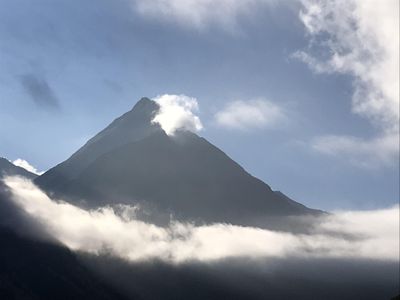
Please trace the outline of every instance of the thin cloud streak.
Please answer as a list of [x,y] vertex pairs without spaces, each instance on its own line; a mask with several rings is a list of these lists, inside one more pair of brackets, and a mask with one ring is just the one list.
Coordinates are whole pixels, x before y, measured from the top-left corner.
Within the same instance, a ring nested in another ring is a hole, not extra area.
[[377,169],[383,167],[395,167],[399,161],[398,151],[399,143],[399,136],[396,134],[380,136],[372,139],[363,139],[352,136],[340,136],[330,135],[317,137],[312,140],[311,144],[313,149],[321,153],[335,157],[339,157],[345,159],[354,165],[366,169]]
[[143,0],[131,0],[133,7],[138,13],[144,17],[172,23],[177,23],[183,27],[191,29],[204,30],[210,26],[214,26],[219,27],[231,33],[238,31],[238,18],[248,15],[256,11],[260,7],[274,4],[275,0],[243,0],[239,1],[233,0],[222,0],[218,1],[208,0],[172,0],[168,1],[160,0],[149,1]]

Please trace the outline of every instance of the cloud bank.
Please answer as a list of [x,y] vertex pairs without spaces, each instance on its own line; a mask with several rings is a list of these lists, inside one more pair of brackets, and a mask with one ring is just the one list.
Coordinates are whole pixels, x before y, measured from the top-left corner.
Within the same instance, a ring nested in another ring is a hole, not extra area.
[[174,135],[176,131],[180,129],[195,132],[202,130],[203,126],[199,118],[194,113],[198,111],[198,103],[196,98],[185,96],[187,95],[173,95],[165,94],[152,99],[159,104],[160,108],[159,112],[152,120],[153,123],[158,123],[168,135]]
[[23,159],[19,158],[11,162],[16,166],[21,167],[30,172],[35,174],[40,175],[44,173],[44,171],[39,171],[33,166],[30,163]]
[[[323,152],[345,157],[364,166],[369,159],[375,166],[379,162],[387,167],[389,160],[393,164],[398,161],[399,145],[399,2],[395,0],[376,1],[370,0],[353,0],[349,1],[337,0],[331,1],[303,0],[303,10],[298,14],[305,27],[310,38],[308,49],[296,52],[294,56],[306,63],[317,73],[338,73],[352,75],[354,90],[352,100],[352,111],[361,116],[368,119],[379,132],[379,136],[373,137],[371,140],[345,136],[335,137],[322,137],[315,141],[314,148]],[[373,147],[370,151],[366,151],[366,147]]]
[[229,103],[220,111],[215,114],[215,120],[220,126],[233,129],[239,129],[244,130],[258,128],[271,128],[275,126],[285,119],[285,115],[282,108],[272,102],[266,100],[258,99],[257,100],[241,101],[234,101]]
[[131,261],[145,261],[151,259],[159,259],[167,262],[178,263],[190,261],[199,261],[204,262],[236,257],[261,258],[273,257],[278,258],[298,257],[317,258],[360,258],[399,261],[399,207],[376,211],[354,212],[344,212],[326,217],[310,234],[292,234],[251,227],[234,226],[227,224],[215,224],[200,226],[189,224],[174,222],[167,227],[161,227],[135,219],[133,210],[128,208],[119,213],[107,206],[96,210],[84,210],[62,201],[53,201],[30,181],[17,177],[9,177],[4,180],[11,193],[11,198],[14,203],[35,220],[52,236],[71,249],[97,254],[106,253]]

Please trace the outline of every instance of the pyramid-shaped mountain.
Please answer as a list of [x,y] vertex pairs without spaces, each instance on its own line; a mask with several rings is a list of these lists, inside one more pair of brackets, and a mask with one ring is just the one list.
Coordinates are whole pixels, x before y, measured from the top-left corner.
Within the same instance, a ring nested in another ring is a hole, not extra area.
[[131,110],[115,120],[68,159],[34,180],[36,184],[54,196],[63,198],[82,206],[93,207],[116,204],[137,204],[148,218],[163,218],[172,215],[176,218],[182,220],[209,222],[226,222],[245,225],[260,225],[265,220],[278,217],[318,214],[318,211],[310,209],[290,199],[281,193],[275,192],[265,183],[251,175],[219,149],[203,138],[189,131],[179,131],[173,136],[167,135],[159,125],[151,122],[159,109],[158,103],[143,97]]

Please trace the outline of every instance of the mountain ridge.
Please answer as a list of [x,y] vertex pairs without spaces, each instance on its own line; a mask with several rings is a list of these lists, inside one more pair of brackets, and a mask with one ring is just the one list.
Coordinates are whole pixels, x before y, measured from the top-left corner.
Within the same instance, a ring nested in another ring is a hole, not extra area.
[[5,176],[21,176],[29,179],[33,179],[37,177],[39,176],[21,167],[17,166],[12,163],[7,159],[3,157],[0,157],[0,179]]

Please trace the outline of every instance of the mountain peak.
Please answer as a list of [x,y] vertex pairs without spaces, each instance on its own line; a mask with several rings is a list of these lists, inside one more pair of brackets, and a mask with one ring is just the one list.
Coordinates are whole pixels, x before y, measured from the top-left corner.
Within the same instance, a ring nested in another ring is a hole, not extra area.
[[140,100],[135,103],[134,108],[137,107],[146,105],[150,105],[156,103],[155,101],[150,99],[151,98],[146,97],[142,97]]
[[131,112],[146,113],[144,114],[153,113],[159,110],[159,105],[154,101],[146,97],[142,97],[133,107],[131,111]]
[[[154,101],[144,96],[136,103],[132,109],[116,119],[104,129],[92,138],[81,148],[76,152],[66,161],[51,169],[44,177],[45,178],[50,175],[57,177],[57,181],[74,178],[90,164],[102,155],[110,151],[126,144],[140,140],[162,130],[158,124],[151,123],[160,106]],[[58,174],[52,174],[56,169]]]

